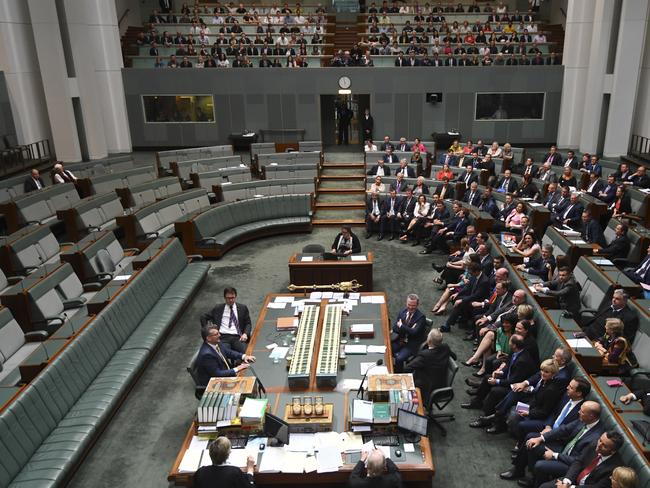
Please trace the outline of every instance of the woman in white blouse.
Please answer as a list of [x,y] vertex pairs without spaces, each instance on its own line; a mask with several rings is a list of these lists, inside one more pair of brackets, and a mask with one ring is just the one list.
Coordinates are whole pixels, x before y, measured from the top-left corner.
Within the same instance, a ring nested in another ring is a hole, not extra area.
[[[422,222],[425,221],[430,209],[430,205],[425,194],[421,194],[418,198],[416,205],[415,205],[413,217],[410,222],[405,233],[400,237],[400,241],[408,241],[409,235],[413,234],[413,231],[418,221]],[[415,246],[419,244],[419,241],[416,236],[414,236],[415,240],[413,245]]]
[[386,191],[385,186],[382,182],[382,177],[380,176],[376,176],[374,183],[371,184],[368,193],[383,193]]
[[372,140],[367,140],[365,145],[364,148],[364,152],[377,151],[377,147],[373,142]]
[[491,155],[492,158],[501,158],[503,153],[497,141],[494,141],[491,145],[487,152],[488,155]]

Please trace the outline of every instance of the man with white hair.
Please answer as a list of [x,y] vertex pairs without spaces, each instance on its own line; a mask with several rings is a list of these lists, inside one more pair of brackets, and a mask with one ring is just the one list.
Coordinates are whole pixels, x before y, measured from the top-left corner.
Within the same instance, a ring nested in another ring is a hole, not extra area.
[[367,487],[380,488],[402,488],[402,482],[401,476],[397,467],[391,459],[386,459],[382,451],[377,448],[369,452],[367,451],[363,452],[360,459],[355,466],[350,476],[349,482],[349,486],[353,488],[363,488]]
[[70,170],[65,170],[62,163],[59,162],[54,165],[53,170],[53,182],[56,184],[72,182],[75,182],[77,179]]

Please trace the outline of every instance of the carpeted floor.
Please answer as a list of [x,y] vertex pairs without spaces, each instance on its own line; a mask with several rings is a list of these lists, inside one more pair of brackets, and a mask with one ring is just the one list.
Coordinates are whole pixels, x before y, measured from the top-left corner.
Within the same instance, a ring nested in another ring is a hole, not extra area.
[[[185,434],[197,403],[193,396],[193,383],[184,368],[200,343],[198,316],[222,299],[222,286],[233,285],[239,289],[239,300],[249,306],[255,321],[266,293],[285,291],[288,284],[287,257],[308,242],[330,243],[338,229],[319,228],[312,233],[262,239],[236,248],[219,261],[215,261],[203,286],[90,453],[70,483],[73,488],[100,487],[159,487],[167,484],[166,477]],[[476,483],[486,487],[507,485],[496,474],[508,467],[510,440],[503,436],[491,436],[467,427],[475,412],[460,409],[459,404],[466,399],[464,380],[472,370],[462,366],[455,385],[457,397],[447,409],[456,413],[456,420],[448,423],[449,435],[442,439],[434,429],[431,439],[436,467],[434,486],[463,488]],[[419,249],[393,241],[365,240],[359,229],[363,248],[376,252],[374,288],[388,294],[390,315],[394,316],[403,305],[407,292],[417,292],[422,300],[421,309],[427,313],[440,292],[434,290],[432,283],[431,257],[418,255]],[[466,359],[470,351],[469,343],[461,340],[464,332],[455,330],[444,336],[462,360]],[[436,318],[435,323],[438,327],[444,318]]]

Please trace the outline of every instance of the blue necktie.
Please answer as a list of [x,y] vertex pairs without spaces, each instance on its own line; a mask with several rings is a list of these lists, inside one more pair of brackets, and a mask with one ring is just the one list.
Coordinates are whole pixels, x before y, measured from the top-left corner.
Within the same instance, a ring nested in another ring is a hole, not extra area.
[[560,414],[555,421],[552,427],[554,429],[560,426],[568,414],[571,409],[572,403],[571,401],[568,401],[564,407]]

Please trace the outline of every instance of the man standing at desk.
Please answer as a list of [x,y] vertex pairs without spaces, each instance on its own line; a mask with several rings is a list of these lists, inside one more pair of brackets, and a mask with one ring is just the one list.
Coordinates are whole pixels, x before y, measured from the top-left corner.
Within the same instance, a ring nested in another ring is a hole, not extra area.
[[346,225],[347,226],[342,226],[341,231],[335,238],[332,245],[331,252],[340,255],[348,256],[351,254],[361,252],[361,246],[358,237],[352,232],[351,227]]
[[[397,467],[391,459],[385,459],[383,451],[376,449],[369,453],[363,452],[360,459],[355,466],[350,476],[349,485],[352,488],[363,488],[367,487],[386,488],[402,488],[402,482],[401,476]],[[387,472],[384,472],[385,468]]]
[[208,313],[204,313],[200,319],[202,328],[212,322],[218,329],[221,336],[221,342],[227,344],[232,349],[240,353],[245,353],[251,334],[252,324],[247,306],[236,303],[237,293],[236,289],[232,287],[228,287],[224,289],[224,295],[225,303],[217,305]]
[[396,322],[393,324],[391,337],[392,345],[392,351],[395,358],[395,368],[396,372],[402,371],[404,361],[410,357],[415,355],[424,341],[426,331],[425,327],[426,319],[423,313],[418,309],[419,301],[418,295],[414,294],[409,294],[406,301],[406,308],[399,313]]

